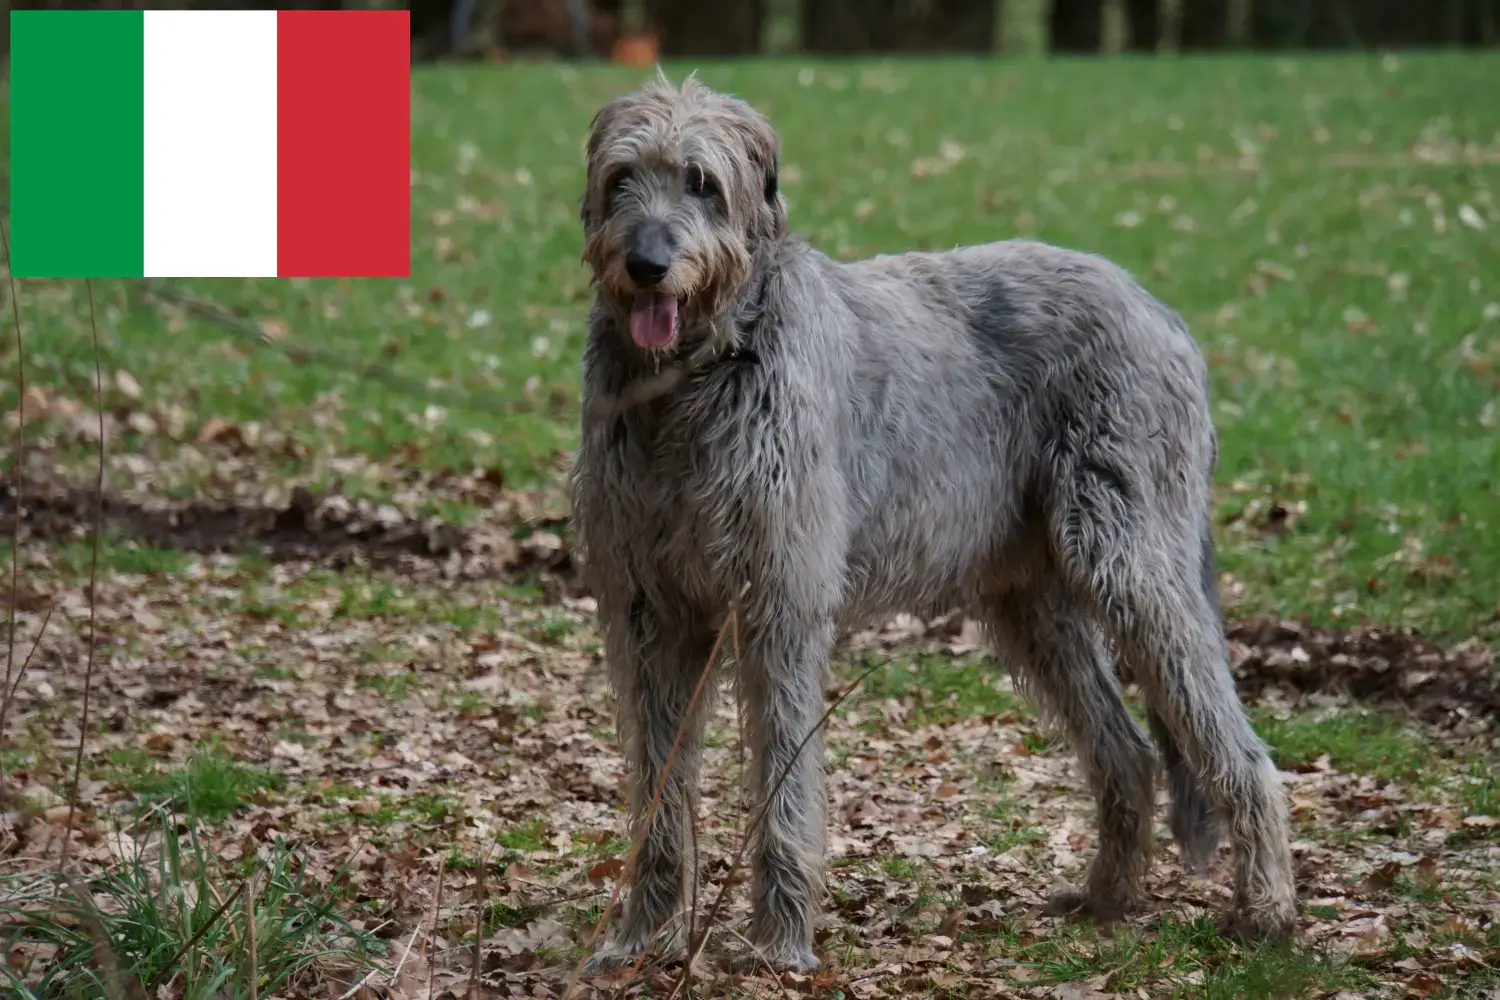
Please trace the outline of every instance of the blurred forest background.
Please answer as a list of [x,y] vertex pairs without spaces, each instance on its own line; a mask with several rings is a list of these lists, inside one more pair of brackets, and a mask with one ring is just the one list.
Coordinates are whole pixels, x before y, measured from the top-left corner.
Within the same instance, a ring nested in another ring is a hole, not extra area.
[[[316,3],[294,0],[267,4],[96,2],[48,2],[8,4],[8,9],[87,8],[290,8],[409,7],[412,12],[413,58],[486,57],[525,54],[623,58],[628,62],[662,56],[737,56],[784,53],[849,54],[1036,52],[1070,53],[1395,48],[1495,45],[1500,39],[1500,0],[715,0],[434,0],[396,5],[375,0]],[[8,52],[8,20],[0,28]]]

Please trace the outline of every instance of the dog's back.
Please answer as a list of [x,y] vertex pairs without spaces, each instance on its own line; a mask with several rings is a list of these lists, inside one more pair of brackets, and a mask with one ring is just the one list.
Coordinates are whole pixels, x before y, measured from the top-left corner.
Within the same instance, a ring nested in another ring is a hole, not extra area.
[[[1026,520],[1045,515],[1048,481],[1085,441],[1113,443],[1113,450],[1090,449],[1125,489],[1153,490],[1152,477],[1180,477],[1184,467],[1205,491],[1209,472],[1202,447],[1178,448],[1183,441],[1213,446],[1206,404],[1206,373],[1197,346],[1178,315],[1151,296],[1122,269],[1098,257],[1018,239],[935,253],[908,253],[837,265],[813,250],[799,260],[844,308],[832,311],[843,322],[825,322],[805,332],[816,344],[802,347],[848,361],[826,383],[839,396],[841,468],[850,506],[846,616],[851,623],[898,611],[936,611],[971,602],[979,589],[993,590],[1029,576],[1043,553],[1030,544]],[[1170,423],[1173,435],[1155,433]]]

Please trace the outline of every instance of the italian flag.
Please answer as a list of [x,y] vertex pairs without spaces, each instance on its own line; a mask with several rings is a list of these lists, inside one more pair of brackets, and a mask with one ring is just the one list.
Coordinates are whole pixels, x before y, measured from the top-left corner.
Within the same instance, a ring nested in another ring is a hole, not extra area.
[[410,271],[410,95],[409,14],[405,11],[45,11],[11,12],[11,272],[20,277],[405,277]]

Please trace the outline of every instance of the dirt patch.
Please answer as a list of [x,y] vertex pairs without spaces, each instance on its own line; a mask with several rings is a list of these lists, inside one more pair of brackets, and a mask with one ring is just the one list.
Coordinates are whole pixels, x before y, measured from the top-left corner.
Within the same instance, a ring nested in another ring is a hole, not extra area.
[[1427,721],[1446,725],[1468,716],[1500,717],[1500,677],[1495,670],[1494,653],[1477,640],[1446,649],[1409,632],[1368,625],[1342,630],[1320,629],[1293,622],[1260,619],[1231,624],[1228,631],[1236,680],[1243,696],[1258,697],[1274,685],[1302,692],[1334,692],[1373,702],[1396,702],[1411,708]]
[[[515,525],[482,524],[467,528],[432,517],[415,518],[394,508],[336,494],[317,495],[299,486],[284,506],[213,505],[199,502],[140,504],[105,495],[101,513],[104,532],[158,548],[207,553],[258,552],[277,562],[309,561],[340,568],[359,562],[382,567],[432,561],[450,566],[451,574],[469,578],[541,571],[570,576],[572,567],[568,547],[552,529],[561,526],[550,521],[526,526],[530,531],[517,533]],[[35,494],[28,490],[23,499],[20,538],[58,542],[88,539],[94,519],[95,498],[89,490],[69,489]],[[11,535],[15,508],[15,493],[11,482],[0,479],[0,534]]]
[[[488,522],[463,527],[437,518],[419,518],[361,499],[353,501],[337,493],[318,495],[298,486],[284,506],[237,506],[192,502],[146,505],[106,496],[102,507],[105,531],[156,547],[206,553],[259,551],[274,561],[311,561],[338,569],[354,564],[439,571],[451,578],[479,579],[539,573],[569,597],[583,594],[560,517],[521,524]],[[1296,622],[1256,619],[1229,624],[1230,657],[1241,694],[1254,700],[1274,686],[1302,693],[1338,693],[1368,701],[1403,704],[1431,723],[1448,724],[1473,716],[1500,718],[1500,679],[1491,649],[1476,641],[1445,649],[1411,632],[1366,624],[1347,629],[1319,629]],[[87,540],[93,519],[93,494],[77,488],[25,495],[21,537],[52,541]],[[0,535],[10,535],[15,501],[11,482],[0,478]],[[930,637],[960,628],[962,617],[949,615],[918,630]]]

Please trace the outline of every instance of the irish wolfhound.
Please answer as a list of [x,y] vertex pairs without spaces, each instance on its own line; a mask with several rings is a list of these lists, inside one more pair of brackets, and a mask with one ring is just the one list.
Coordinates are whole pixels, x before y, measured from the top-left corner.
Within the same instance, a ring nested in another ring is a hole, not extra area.
[[1203,358],[1181,318],[1107,260],[1022,240],[840,264],[790,234],[777,179],[778,139],[761,113],[690,78],[678,89],[662,79],[599,110],[588,136],[583,255],[599,284],[583,361],[585,414],[573,481],[575,530],[599,610],[628,762],[637,832],[680,725],[687,732],[644,842],[622,918],[590,963],[594,971],[639,955],[682,906],[704,705],[687,717],[693,689],[727,609],[742,591],[739,682],[753,764],[750,782],[768,811],[752,849],[752,944],[777,967],[814,967],[813,932],[820,905],[826,799],[820,742],[795,750],[822,715],[824,665],[840,630],[897,612],[936,613],[963,606],[982,619],[1025,693],[1066,731],[1096,795],[1100,844],[1084,885],[1054,903],[1108,922],[1139,902],[1152,848],[1154,751],[1122,701],[1110,650],[1144,691],[1174,798],[1173,832],[1185,863],[1202,865],[1217,845],[1220,818],[1234,849],[1234,897],[1224,928],[1244,938],[1288,934],[1297,920],[1286,810],[1276,771],[1236,699],[1219,616],[1209,523],[1215,448]]

